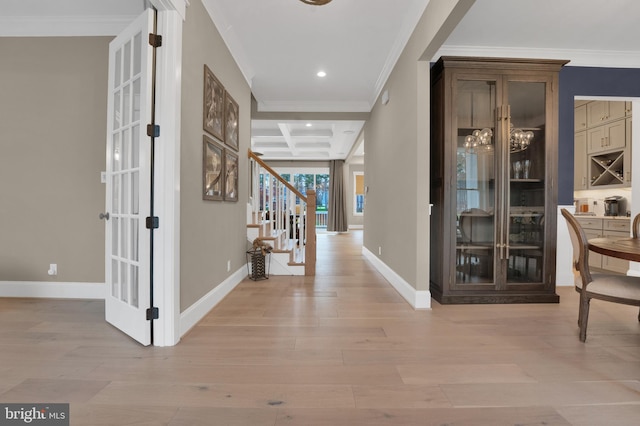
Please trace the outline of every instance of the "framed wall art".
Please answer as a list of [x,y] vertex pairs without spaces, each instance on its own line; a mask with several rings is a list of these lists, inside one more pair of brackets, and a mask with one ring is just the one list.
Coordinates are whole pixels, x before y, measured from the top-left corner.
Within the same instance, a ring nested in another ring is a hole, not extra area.
[[224,140],[224,114],[225,92],[223,85],[219,81],[205,63],[204,68],[204,88],[203,111],[203,129],[208,132],[220,140]]
[[225,195],[224,192],[224,157],[224,148],[218,144],[211,138],[204,134],[203,139],[203,200],[223,200]]
[[224,193],[224,201],[238,201],[238,185],[239,169],[238,155],[230,150],[226,148],[224,151],[225,159],[224,176],[225,174]]
[[236,152],[239,148],[238,123],[239,119],[239,107],[236,101],[225,90],[224,111],[224,130],[225,136],[224,140],[226,145],[236,150]]

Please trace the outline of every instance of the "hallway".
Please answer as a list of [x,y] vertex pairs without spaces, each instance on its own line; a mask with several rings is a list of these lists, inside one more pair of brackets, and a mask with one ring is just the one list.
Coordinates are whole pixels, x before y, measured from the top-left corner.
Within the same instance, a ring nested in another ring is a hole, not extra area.
[[414,311],[361,255],[362,230],[343,234],[318,234],[317,277],[281,276],[255,282],[246,279],[173,348],[141,347],[104,322],[104,302],[26,299],[0,299],[0,402],[70,402],[72,425],[219,425],[223,426],[454,425],[636,425],[640,416],[640,329],[636,308],[593,301],[587,343],[580,343],[577,336],[577,295],[571,287],[560,287],[561,304],[535,305],[440,305],[433,301],[433,310]]

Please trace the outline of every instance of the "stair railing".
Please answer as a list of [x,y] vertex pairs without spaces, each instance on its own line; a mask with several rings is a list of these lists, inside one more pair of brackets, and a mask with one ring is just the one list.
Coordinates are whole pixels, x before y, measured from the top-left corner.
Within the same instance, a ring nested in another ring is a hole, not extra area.
[[251,193],[250,202],[252,213],[252,218],[255,223],[262,223],[267,221],[270,234],[281,239],[283,245],[282,249],[293,251],[293,263],[304,263],[306,276],[315,275],[316,257],[316,194],[314,189],[307,189],[305,196],[270,167],[257,155],[249,149],[248,156],[250,161],[251,175]]

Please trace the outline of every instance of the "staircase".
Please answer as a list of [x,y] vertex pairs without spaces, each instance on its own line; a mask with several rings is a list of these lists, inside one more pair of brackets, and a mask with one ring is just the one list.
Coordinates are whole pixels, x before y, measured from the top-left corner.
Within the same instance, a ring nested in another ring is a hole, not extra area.
[[251,189],[250,200],[247,206],[247,239],[251,243],[258,237],[272,247],[269,272],[272,275],[315,275],[316,251],[316,220],[315,213],[316,207],[315,190],[308,189],[305,196],[272,169],[254,153],[249,149],[248,154],[251,173]]

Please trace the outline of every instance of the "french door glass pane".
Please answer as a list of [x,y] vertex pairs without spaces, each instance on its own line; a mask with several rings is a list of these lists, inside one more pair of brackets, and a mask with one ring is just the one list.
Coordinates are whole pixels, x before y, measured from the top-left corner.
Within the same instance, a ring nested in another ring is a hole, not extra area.
[[120,299],[125,302],[128,302],[129,298],[128,289],[128,283],[127,274],[128,264],[124,262],[121,262],[120,266],[121,276],[120,284],[121,286],[121,290]]
[[134,37],[133,46],[134,44],[133,65],[133,75],[136,76],[141,72],[142,55],[141,51],[142,47],[142,37],[141,33],[137,33]]
[[139,240],[138,231],[138,220],[138,218],[131,219],[131,260],[136,262],[139,260],[138,255],[138,238]]
[[119,287],[118,282],[119,273],[118,272],[118,261],[112,258],[111,263],[111,275],[112,283],[111,287],[112,287],[111,295],[116,298],[118,297],[118,291]]
[[138,284],[139,286],[138,279],[138,266],[132,265],[131,268],[131,305],[135,307],[139,307],[138,293],[139,295]]
[[456,283],[462,285],[494,282],[495,260],[495,178],[496,159],[494,143],[496,98],[496,85],[494,81],[476,80],[464,80],[458,82],[455,106],[457,115],[456,202]]
[[123,125],[127,126],[130,122],[131,116],[131,85],[124,86],[123,95]]
[[131,142],[131,157],[130,166],[135,169],[139,167],[139,124],[137,124],[132,127]]
[[507,280],[511,283],[522,283],[541,282],[543,275],[544,243],[545,178],[545,126],[546,84],[541,82],[510,81],[508,85],[509,103],[511,110],[511,125],[509,131],[509,165],[510,170],[509,201],[509,252],[507,274]]
[[125,44],[124,48],[123,59],[123,83],[126,83],[131,77],[131,43],[130,41]]
[[120,138],[120,134],[121,133],[117,132],[113,134],[112,149],[112,165],[113,171],[117,171],[121,170],[120,156],[121,148]]
[[111,253],[113,257],[118,257],[119,255],[119,240],[118,242],[119,236],[119,218],[115,217],[113,217],[112,219],[111,217],[112,225],[112,253]]
[[122,121],[121,112],[121,98],[120,91],[118,91],[114,93],[113,113],[113,129],[116,130],[120,128],[121,126],[121,119]]

